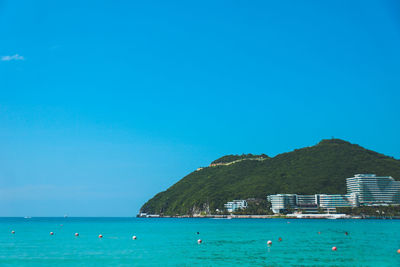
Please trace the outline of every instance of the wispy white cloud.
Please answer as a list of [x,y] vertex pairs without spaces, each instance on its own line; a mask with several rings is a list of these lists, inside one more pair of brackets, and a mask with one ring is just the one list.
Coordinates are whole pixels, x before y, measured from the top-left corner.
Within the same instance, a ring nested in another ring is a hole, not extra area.
[[24,57],[18,54],[14,54],[16,55],[13,55],[9,56],[11,55],[3,56],[1,57],[1,61],[10,61],[14,60],[18,61],[20,60],[24,60]]

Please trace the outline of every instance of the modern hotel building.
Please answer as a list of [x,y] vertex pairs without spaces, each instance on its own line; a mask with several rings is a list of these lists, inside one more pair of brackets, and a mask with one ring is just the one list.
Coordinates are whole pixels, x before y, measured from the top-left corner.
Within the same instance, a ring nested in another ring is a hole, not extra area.
[[307,212],[318,212],[318,208],[329,212],[335,212],[337,207],[357,207],[361,205],[387,205],[400,204],[400,181],[395,181],[391,176],[377,176],[374,174],[357,174],[353,177],[346,179],[348,195],[333,195],[321,194],[309,195],[283,194],[271,195],[267,197],[271,204],[271,210],[275,213],[280,213],[285,212],[291,209],[295,209]]
[[323,210],[330,212],[336,212],[336,208],[341,207],[355,207],[359,206],[358,197],[356,194],[339,195],[339,194],[334,195],[320,194],[318,195],[319,201],[319,207]]
[[353,177],[346,179],[348,193],[357,194],[359,201],[360,205],[371,205],[394,204],[400,204],[400,181],[396,181],[390,176],[377,176],[374,174],[357,174]]
[[271,204],[271,210],[275,213],[280,213],[289,209],[295,208],[296,206],[297,201],[296,199],[297,195],[293,194],[279,194],[275,195],[270,195],[266,198]]

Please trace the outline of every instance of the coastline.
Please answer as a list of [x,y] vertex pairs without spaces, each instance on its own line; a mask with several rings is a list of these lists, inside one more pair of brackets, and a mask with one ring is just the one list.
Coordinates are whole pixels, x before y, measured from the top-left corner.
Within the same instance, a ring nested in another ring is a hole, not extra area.
[[156,215],[137,215],[138,218],[199,218],[220,219],[400,219],[400,216],[388,216],[384,217],[363,215],[365,216],[356,216],[344,214],[290,214],[286,215],[180,215],[172,216],[162,215],[164,216]]

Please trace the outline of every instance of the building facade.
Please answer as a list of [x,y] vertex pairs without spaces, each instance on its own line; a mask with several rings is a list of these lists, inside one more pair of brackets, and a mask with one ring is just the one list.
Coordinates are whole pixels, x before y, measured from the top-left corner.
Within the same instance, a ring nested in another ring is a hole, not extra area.
[[296,195],[296,205],[298,210],[304,211],[308,213],[317,213],[318,211],[319,199],[319,195]]
[[230,202],[228,202],[225,204],[224,205],[225,209],[229,212],[234,212],[240,209],[246,209],[248,205],[247,201],[245,200],[234,200]]
[[271,210],[275,213],[280,213],[288,211],[288,210],[296,208],[296,196],[298,195],[292,194],[279,194],[275,195],[269,195],[267,198],[268,200],[271,204]]
[[318,194],[319,200],[319,208],[323,209],[325,211],[331,212],[329,211],[335,212],[337,207],[355,207],[359,206],[358,195],[353,193],[354,194],[341,195],[338,194],[336,195]]
[[281,194],[275,195],[270,195],[266,198],[271,204],[271,210],[275,213],[284,213],[294,209],[298,211],[309,213],[318,213],[320,209],[321,209],[327,212],[336,212],[336,207],[355,207],[359,206],[358,196],[357,194],[337,195],[318,194],[312,195]]
[[358,195],[359,199],[360,205],[371,205],[394,204],[400,204],[400,181],[396,181],[390,176],[377,176],[374,174],[357,174],[353,177],[346,179],[348,193],[353,193]]

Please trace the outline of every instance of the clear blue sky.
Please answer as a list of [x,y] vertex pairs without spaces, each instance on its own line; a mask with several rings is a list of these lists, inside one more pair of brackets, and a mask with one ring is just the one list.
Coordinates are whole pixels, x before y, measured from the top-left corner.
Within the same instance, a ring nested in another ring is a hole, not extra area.
[[400,5],[398,1],[198,1],[0,1],[0,216],[134,216],[144,202],[158,192],[164,190],[190,172],[225,154],[265,153],[271,156],[297,148],[313,145],[325,138],[340,138],[400,159]]

